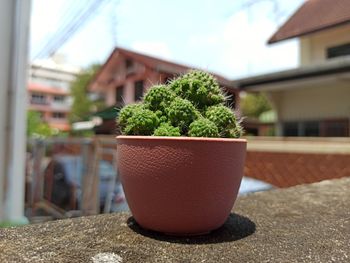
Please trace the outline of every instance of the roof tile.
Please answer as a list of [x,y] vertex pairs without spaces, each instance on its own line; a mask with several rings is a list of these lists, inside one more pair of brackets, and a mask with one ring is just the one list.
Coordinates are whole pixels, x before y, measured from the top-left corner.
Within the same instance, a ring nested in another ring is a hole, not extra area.
[[268,41],[269,44],[292,38],[297,37],[315,32],[342,24],[350,22],[350,5],[349,0],[308,0],[286,21]]

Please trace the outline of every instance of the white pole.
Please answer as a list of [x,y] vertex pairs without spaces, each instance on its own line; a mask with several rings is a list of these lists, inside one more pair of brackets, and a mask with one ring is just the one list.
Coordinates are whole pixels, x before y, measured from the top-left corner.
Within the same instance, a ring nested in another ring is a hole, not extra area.
[[[25,161],[26,137],[26,121],[27,99],[26,93],[27,79],[28,51],[28,40],[31,0],[0,0],[0,38],[2,43],[0,47],[0,118],[0,186],[0,220],[6,220],[18,223],[25,221],[24,212]],[[5,208],[3,203],[5,200]]]

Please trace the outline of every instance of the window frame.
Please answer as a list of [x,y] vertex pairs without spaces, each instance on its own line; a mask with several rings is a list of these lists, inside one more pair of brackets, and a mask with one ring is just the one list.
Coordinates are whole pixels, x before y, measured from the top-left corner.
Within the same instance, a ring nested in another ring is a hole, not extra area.
[[144,80],[139,80],[134,82],[134,101],[136,102],[142,100],[145,87],[144,86]]

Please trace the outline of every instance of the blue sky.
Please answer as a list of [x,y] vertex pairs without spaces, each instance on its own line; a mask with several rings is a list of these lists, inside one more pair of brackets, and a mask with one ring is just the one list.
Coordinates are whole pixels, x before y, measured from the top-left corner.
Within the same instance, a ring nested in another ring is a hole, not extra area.
[[[295,67],[298,62],[298,49],[296,40],[282,42],[267,47],[266,42],[282,22],[292,14],[301,4],[303,0],[286,1],[282,0],[255,0],[255,5],[247,5],[252,0],[179,0],[175,1],[165,0],[116,0],[94,14],[89,22],[67,42],[59,49],[58,53],[65,55],[68,63],[85,67],[94,62],[103,63],[116,45],[129,49],[205,69],[221,74],[232,79]],[[31,26],[31,39],[30,43],[32,54],[38,51],[46,40],[52,35],[62,22],[63,12],[74,1],[64,0],[33,0]],[[74,0],[85,2],[90,0]]]

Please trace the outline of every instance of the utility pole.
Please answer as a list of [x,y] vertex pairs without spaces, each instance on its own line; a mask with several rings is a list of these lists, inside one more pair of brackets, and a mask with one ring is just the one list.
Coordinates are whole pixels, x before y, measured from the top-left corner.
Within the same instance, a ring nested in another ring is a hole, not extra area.
[[10,221],[16,223],[21,223],[25,221],[24,212],[25,172],[26,130],[27,92],[26,93],[27,79],[28,55],[28,42],[31,0],[0,0],[0,37],[1,41],[0,50],[0,221]]

